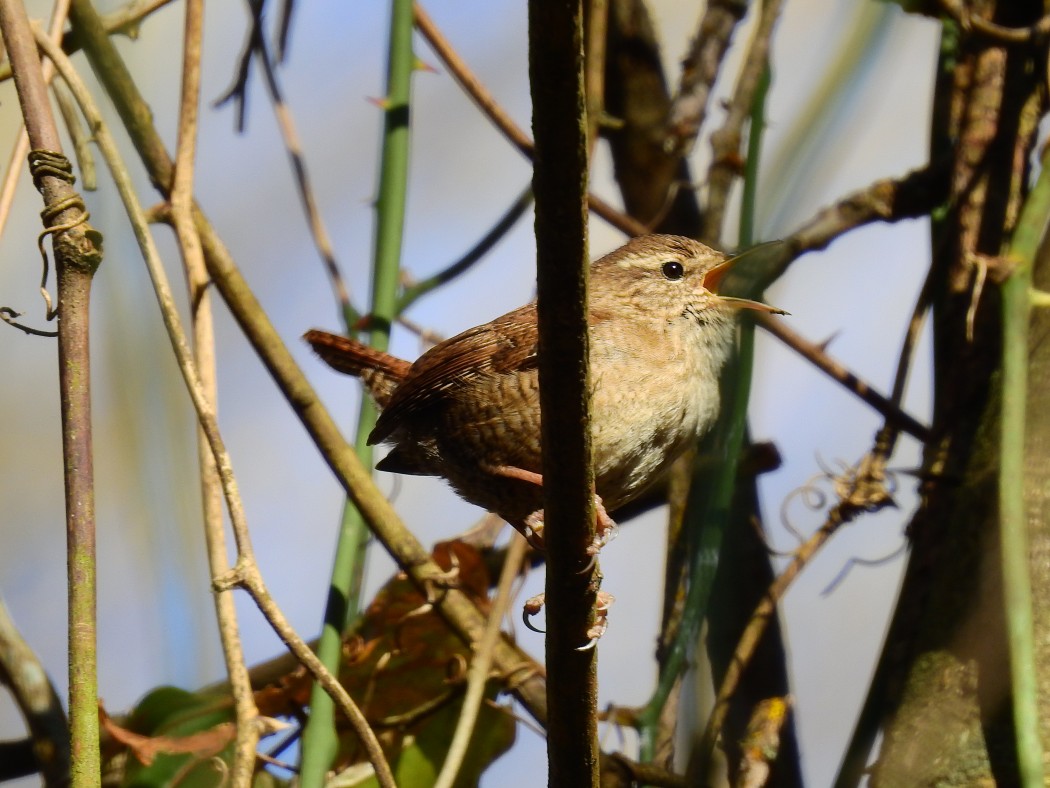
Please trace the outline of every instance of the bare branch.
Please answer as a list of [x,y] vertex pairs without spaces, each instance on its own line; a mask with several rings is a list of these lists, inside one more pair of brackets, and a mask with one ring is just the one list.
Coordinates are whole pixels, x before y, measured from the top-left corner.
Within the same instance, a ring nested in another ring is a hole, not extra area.
[[669,113],[664,148],[670,153],[680,156],[688,155],[705,120],[712,88],[716,80],[736,27],[747,12],[747,0],[717,0],[707,4],[688,52],[682,62],[682,73],[677,93]]
[[743,68],[739,75],[725,123],[710,136],[713,155],[707,178],[708,200],[705,212],[701,239],[716,243],[720,239],[731,185],[741,170],[741,149],[744,125],[750,114],[754,96],[766,66],[771,36],[782,5],[782,0],[768,0],[761,4],[762,11],[751,41]]

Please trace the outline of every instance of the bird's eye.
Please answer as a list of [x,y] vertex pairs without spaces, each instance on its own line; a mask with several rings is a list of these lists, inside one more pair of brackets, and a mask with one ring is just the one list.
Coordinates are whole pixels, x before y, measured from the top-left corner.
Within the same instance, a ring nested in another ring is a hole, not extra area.
[[681,279],[684,275],[684,267],[679,261],[669,261],[662,264],[662,274],[669,280],[676,280]]

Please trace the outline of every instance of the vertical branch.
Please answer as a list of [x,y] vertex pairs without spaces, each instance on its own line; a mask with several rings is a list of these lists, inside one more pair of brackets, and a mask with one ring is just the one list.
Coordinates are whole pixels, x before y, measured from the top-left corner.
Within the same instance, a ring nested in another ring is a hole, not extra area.
[[587,314],[588,255],[587,240],[587,131],[583,80],[582,9],[579,0],[532,0],[529,5],[529,65],[536,147],[533,182],[536,202],[539,356],[546,545],[548,552],[546,588],[547,607],[548,727],[549,785],[579,787],[598,784],[596,649],[578,650],[587,642],[594,619],[599,576],[586,552],[596,533],[590,431]]
[[73,786],[94,786],[100,782],[99,728],[98,724],[95,534],[89,350],[89,300],[92,277],[101,261],[101,236],[87,224],[87,212],[73,185],[71,167],[61,152],[61,143],[51,110],[36,48],[24,6],[17,0],[1,0],[0,5],[0,27],[7,48],[31,147],[30,168],[45,203],[42,219],[52,236],[58,286],[59,337],[58,344],[67,536],[69,627],[69,701]]
[[[182,82],[177,148],[170,201],[171,215],[187,278],[192,319],[194,356],[203,396],[214,414],[217,408],[217,389],[212,312],[207,288],[209,282],[200,241],[192,216],[194,167],[199,106],[201,42],[203,33],[203,0],[188,0],[186,4]],[[236,723],[236,744],[231,779],[233,786],[249,785],[254,766],[259,735],[258,716],[238,629],[235,604],[232,590],[214,592],[214,601],[225,662],[235,705]],[[224,525],[222,489],[213,453],[203,426],[197,425],[197,439],[204,524],[210,573],[213,581],[228,572],[228,559]]]

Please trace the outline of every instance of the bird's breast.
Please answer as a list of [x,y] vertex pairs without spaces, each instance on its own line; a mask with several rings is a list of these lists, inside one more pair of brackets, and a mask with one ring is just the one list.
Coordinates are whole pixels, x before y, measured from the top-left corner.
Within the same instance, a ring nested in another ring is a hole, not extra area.
[[667,354],[663,363],[643,358],[593,368],[592,431],[597,486],[608,507],[614,508],[636,497],[712,424],[717,415],[719,395],[717,370],[708,369],[688,352]]

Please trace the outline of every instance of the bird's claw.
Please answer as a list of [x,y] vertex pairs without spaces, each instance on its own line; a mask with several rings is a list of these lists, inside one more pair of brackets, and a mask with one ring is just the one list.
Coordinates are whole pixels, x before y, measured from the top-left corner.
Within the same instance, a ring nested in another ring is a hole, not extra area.
[[523,624],[530,630],[541,634],[545,631],[534,626],[531,621],[532,617],[539,614],[544,604],[545,594],[540,593],[526,600],[523,606]]
[[595,622],[587,631],[588,642],[575,650],[582,652],[595,648],[599,639],[603,636],[608,627],[608,612],[611,606],[615,601],[615,597],[607,592],[598,591],[595,609],[596,616]]
[[615,522],[608,514],[600,497],[595,493],[596,525],[595,536],[585,553],[592,558],[579,574],[588,574],[596,564],[601,549],[618,536],[618,528]]

